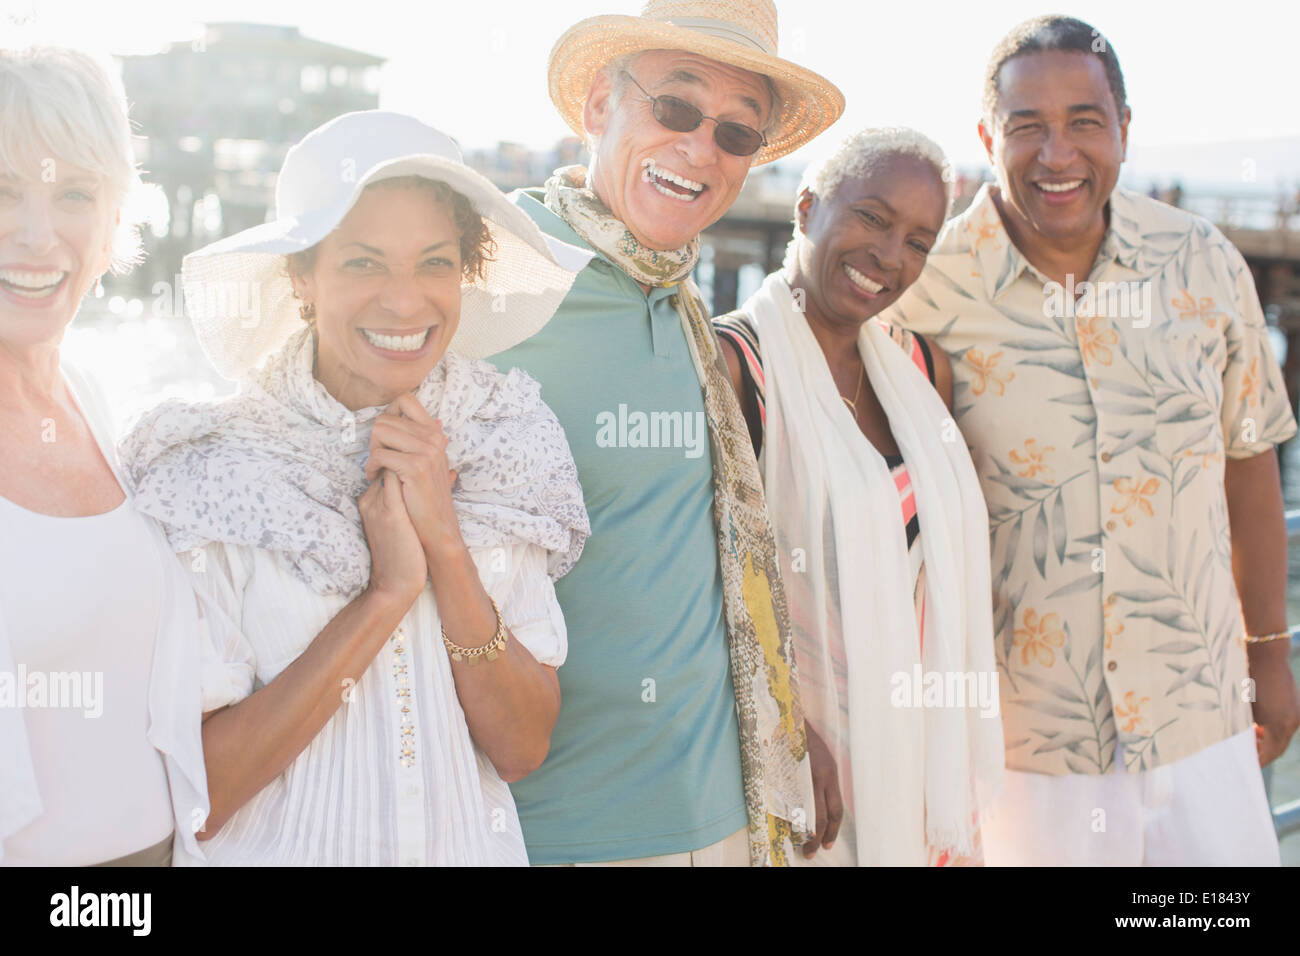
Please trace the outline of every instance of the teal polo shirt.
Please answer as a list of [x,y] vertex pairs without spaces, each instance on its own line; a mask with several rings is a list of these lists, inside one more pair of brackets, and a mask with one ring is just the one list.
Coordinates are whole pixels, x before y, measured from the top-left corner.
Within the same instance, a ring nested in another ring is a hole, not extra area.
[[[701,389],[670,289],[656,288],[648,293],[598,254],[580,273],[562,305],[541,333],[490,360],[503,370],[518,366],[540,381],[543,398],[563,424],[577,467],[593,530],[578,564],[555,585],[568,630],[568,656],[558,673],[563,704],[545,764],[512,788],[532,864],[617,860],[689,851],[717,842],[746,825],[737,717],[731,676],[714,521],[712,464]],[[590,248],[565,222],[544,206],[540,190],[511,196],[546,233],[579,247]]]

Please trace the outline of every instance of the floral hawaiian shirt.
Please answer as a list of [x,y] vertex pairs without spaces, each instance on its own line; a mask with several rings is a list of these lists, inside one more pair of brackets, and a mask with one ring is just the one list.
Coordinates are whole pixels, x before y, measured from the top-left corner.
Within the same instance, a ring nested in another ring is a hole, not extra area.
[[1087,282],[1052,283],[1011,244],[986,184],[966,211],[947,223],[922,277],[884,318],[931,337],[953,359],[955,420],[971,449],[990,513],[996,651],[1009,768],[1051,774],[1109,772],[1119,752],[1130,771],[1171,763],[1251,726],[1251,698],[1241,612],[1233,575],[1224,479],[1225,459],[1256,456],[1294,435],[1296,426],[1249,269],[1240,253],[1208,221],[1121,188],[1112,192],[1108,231]]

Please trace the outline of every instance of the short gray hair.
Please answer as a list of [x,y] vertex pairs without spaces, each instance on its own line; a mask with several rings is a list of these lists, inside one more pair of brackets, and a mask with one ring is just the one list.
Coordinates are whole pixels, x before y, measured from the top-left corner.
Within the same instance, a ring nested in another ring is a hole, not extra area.
[[144,217],[136,214],[143,187],[133,156],[126,98],[112,68],[89,53],[60,47],[37,46],[0,51],[0,169],[16,176],[21,169],[41,169],[51,160],[81,167],[99,178],[107,192],[110,211],[119,211],[123,220],[114,237],[111,269],[120,274],[141,260],[141,244],[138,229]]
[[[600,71],[610,78],[611,86],[611,105],[617,106],[630,84],[625,73],[631,73],[638,59],[646,53],[666,51],[655,51],[643,50],[623,54],[608,62]],[[777,127],[779,117],[782,110],[783,101],[775,84],[768,76],[760,74],[765,82],[771,101],[771,108],[766,122],[761,131],[766,137]],[[593,152],[599,138],[588,134],[587,145]]]
[[[941,182],[945,197],[945,212],[951,208],[954,194],[954,172],[941,148],[932,140],[914,129],[906,127],[866,128],[847,137],[829,157],[809,166],[802,175],[795,201],[795,222],[798,222],[797,206],[805,189],[823,201],[828,201],[845,181],[867,175],[887,159],[896,156],[910,156],[927,163]],[[801,233],[796,225],[794,235],[787,247],[784,265],[788,269],[793,263]]]

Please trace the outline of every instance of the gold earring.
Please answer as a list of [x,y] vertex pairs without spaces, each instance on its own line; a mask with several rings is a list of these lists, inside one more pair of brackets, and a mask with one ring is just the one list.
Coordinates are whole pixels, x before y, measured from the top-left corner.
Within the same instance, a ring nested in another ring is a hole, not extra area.
[[302,320],[309,324],[315,320],[316,315],[316,311],[314,303],[304,303],[299,309]]

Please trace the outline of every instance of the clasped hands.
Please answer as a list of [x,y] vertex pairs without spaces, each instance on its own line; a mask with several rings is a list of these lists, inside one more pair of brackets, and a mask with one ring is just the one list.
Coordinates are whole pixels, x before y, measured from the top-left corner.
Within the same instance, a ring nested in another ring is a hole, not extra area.
[[430,577],[437,578],[440,568],[463,557],[465,550],[451,496],[457,473],[449,468],[446,453],[448,439],[439,420],[433,418],[411,393],[403,393],[374,420],[365,478],[372,483],[357,501],[372,559],[370,590],[413,601]]

